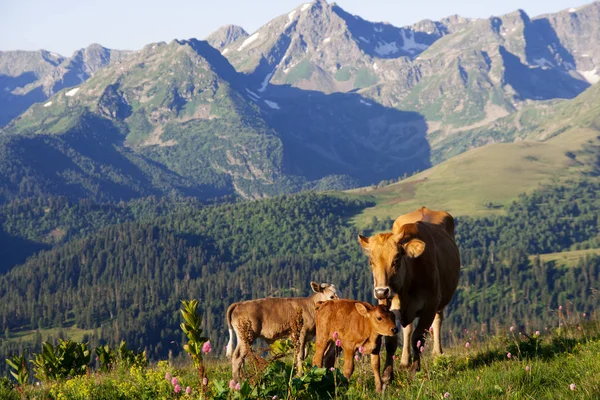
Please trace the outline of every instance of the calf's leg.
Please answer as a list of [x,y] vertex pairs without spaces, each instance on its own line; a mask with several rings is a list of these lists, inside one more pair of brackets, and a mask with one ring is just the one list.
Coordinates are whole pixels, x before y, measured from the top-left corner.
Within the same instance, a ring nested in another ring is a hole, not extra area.
[[381,342],[382,338],[378,336],[375,349],[374,349],[370,359],[375,381],[375,387],[377,392],[382,392],[382,382],[380,374],[380,356]]
[[328,344],[328,340],[323,338],[318,335],[317,337],[315,349],[315,353],[313,357],[313,365],[320,368],[323,366],[323,358],[326,348]]
[[346,377],[349,381],[354,369],[354,347],[345,347],[343,348],[344,358],[344,363],[343,372],[345,377]]

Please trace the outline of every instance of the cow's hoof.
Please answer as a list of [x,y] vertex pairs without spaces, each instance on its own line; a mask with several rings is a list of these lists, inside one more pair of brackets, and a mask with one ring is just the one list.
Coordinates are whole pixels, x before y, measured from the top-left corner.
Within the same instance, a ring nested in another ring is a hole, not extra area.
[[393,381],[394,377],[393,367],[391,366],[389,366],[385,368],[382,375],[382,380],[384,383],[385,384],[389,383]]

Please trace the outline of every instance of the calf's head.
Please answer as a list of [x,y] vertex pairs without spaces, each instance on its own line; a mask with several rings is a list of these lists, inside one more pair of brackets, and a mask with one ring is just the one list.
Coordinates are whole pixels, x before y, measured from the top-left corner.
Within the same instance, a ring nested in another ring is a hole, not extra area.
[[395,317],[393,313],[389,311],[387,307],[383,305],[373,306],[368,307],[361,303],[355,303],[355,307],[359,314],[368,319],[371,327],[371,331],[379,335],[388,336],[394,336],[399,331],[395,323]]
[[389,233],[384,233],[375,235],[371,237],[358,236],[359,243],[368,255],[371,268],[374,280],[374,297],[380,300],[391,298],[394,294],[390,286],[390,282],[392,278],[401,285],[404,280],[405,271],[402,267],[402,257],[417,258],[425,251],[425,243],[419,237],[419,233],[415,223],[402,225],[401,232],[397,234]]
[[316,282],[311,282],[311,287],[315,295],[313,295],[313,299],[315,303],[319,301],[325,301],[329,300],[338,299],[337,289],[334,285],[325,283],[320,284]]

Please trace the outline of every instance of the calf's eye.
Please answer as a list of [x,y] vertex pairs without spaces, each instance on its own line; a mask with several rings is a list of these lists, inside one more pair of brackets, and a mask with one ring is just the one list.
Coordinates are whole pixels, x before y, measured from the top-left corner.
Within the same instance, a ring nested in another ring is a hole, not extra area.
[[381,321],[383,319],[381,317],[377,317],[377,321]]
[[334,296],[330,296],[330,299],[334,299]]

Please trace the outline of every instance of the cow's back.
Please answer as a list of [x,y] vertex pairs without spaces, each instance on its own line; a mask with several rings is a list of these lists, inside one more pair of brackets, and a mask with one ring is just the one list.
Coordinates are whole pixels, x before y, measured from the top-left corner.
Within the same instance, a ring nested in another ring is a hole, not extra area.
[[274,297],[247,301],[238,303],[232,314],[232,318],[238,325],[244,318],[249,320],[256,335],[269,340],[273,340],[285,337],[289,335],[293,320],[297,319],[298,314],[297,310],[301,310],[303,323],[306,329],[314,332],[315,327],[314,314],[309,308],[314,306],[309,298],[279,298]]
[[392,232],[396,234],[400,232],[402,226],[406,224],[419,222],[421,221],[430,223],[436,225],[442,226],[447,233],[454,239],[454,233],[455,225],[454,218],[448,213],[444,211],[439,211],[428,209],[425,207],[421,207],[421,208],[409,213],[399,216],[395,221],[393,225]]

